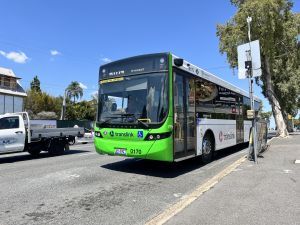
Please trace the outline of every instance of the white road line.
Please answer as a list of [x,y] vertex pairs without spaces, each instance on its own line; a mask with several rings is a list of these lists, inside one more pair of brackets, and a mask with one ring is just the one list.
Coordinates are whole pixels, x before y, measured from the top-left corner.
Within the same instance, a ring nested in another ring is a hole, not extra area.
[[98,153],[92,152],[88,153],[80,154],[76,155],[80,157],[85,156],[92,155],[96,155]]
[[173,205],[146,223],[146,225],[161,225],[165,223],[174,216],[180,212],[184,209],[194,201],[199,198],[202,194],[210,189],[223,179],[223,178],[229,174],[233,171],[247,159],[245,155],[233,163],[216,175],[203,184],[199,185],[193,192],[188,195],[183,199]]
[[292,173],[292,170],[289,170],[287,169],[282,171],[287,174]]

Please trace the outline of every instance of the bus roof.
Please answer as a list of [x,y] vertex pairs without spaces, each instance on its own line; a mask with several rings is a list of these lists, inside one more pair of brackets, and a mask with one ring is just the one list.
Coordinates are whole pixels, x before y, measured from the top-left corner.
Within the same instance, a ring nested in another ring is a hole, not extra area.
[[[230,83],[203,69],[194,65],[183,59],[183,65],[181,66],[176,66],[174,62],[174,59],[181,58],[171,53],[165,52],[162,53],[146,54],[145,54],[126,58],[114,61],[100,66],[99,73],[99,79],[100,77],[104,78],[105,74],[102,74],[101,68],[105,68],[116,65],[123,64],[130,61],[134,61],[143,58],[155,58],[158,56],[163,56],[163,54],[166,58],[168,54],[172,56],[172,62],[170,62],[173,66],[178,68],[189,73],[207,80],[217,84],[226,88],[232,91],[240,94],[244,96],[249,97],[249,93]],[[254,96],[254,100],[258,102],[262,102],[261,101],[257,96]],[[117,77],[120,74],[116,74]]]

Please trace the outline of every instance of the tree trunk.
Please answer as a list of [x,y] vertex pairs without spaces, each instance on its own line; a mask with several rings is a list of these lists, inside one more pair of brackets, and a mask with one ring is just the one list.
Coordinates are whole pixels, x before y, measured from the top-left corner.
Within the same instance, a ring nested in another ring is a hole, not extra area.
[[281,137],[285,137],[289,135],[287,130],[287,126],[284,119],[282,110],[279,102],[274,91],[274,87],[271,80],[271,71],[269,63],[268,57],[265,57],[265,62],[266,72],[265,76],[266,80],[266,94],[269,101],[271,105],[273,114],[277,128],[277,135],[279,135]]

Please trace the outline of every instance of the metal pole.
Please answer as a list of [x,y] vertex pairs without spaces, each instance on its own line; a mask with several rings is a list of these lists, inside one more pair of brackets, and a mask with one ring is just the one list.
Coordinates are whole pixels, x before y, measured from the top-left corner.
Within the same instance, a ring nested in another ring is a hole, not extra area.
[[63,102],[62,107],[61,118],[59,119],[64,120],[65,118],[66,104],[66,94],[67,90],[64,91]]
[[[247,60],[250,61],[251,61],[251,66],[248,70],[249,89],[249,95],[251,103],[251,110],[254,110],[254,118],[252,121],[252,140],[254,159],[255,163],[257,163],[257,159],[256,136],[255,116],[254,104],[253,89],[253,75],[252,64],[251,45],[251,26],[250,26],[252,19],[251,17],[247,17],[248,30],[249,48],[250,49],[247,55]],[[250,144],[249,143],[249,152],[251,148]]]

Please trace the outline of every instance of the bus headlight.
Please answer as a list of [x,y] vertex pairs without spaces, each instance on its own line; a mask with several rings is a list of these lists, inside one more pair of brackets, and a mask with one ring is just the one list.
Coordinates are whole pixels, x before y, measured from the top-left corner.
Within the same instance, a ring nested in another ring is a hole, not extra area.
[[94,133],[96,137],[103,138],[103,137],[99,131],[95,131]]
[[147,134],[147,135],[144,140],[150,141],[154,140],[158,140],[167,138],[171,136],[172,132],[165,132],[167,133],[153,134]]

